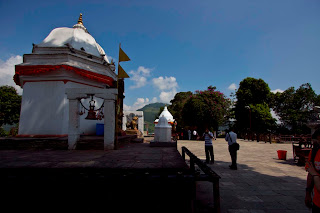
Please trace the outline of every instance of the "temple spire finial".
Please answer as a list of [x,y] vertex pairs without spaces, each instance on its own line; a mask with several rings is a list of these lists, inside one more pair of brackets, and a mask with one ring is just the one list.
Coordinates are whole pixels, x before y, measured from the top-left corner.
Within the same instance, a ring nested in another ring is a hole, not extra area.
[[74,25],[73,28],[82,29],[86,32],[89,33],[85,27],[84,27],[82,18],[82,14],[81,12],[77,23],[77,24]]
[[84,25],[83,24],[82,17],[82,13],[81,12],[78,20],[78,24]]

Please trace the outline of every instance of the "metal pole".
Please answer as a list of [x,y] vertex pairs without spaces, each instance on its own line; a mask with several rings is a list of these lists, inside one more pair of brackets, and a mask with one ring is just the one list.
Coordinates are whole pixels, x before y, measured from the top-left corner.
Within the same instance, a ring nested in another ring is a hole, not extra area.
[[[116,101],[115,112],[116,110],[115,115],[115,138],[114,145],[115,149],[118,149],[118,120],[119,114],[118,116],[119,107],[120,107],[118,103],[119,99],[119,78],[118,76],[117,78],[117,89],[118,91]],[[119,43],[119,49],[118,66],[118,75],[119,77],[119,69],[120,57],[120,53],[121,43]]]

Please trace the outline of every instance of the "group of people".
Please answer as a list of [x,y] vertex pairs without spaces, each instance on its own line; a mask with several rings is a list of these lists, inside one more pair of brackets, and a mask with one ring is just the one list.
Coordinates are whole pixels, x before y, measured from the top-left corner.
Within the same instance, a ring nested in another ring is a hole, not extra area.
[[[233,170],[237,170],[237,153],[239,145],[237,143],[237,134],[233,132],[233,129],[231,129],[231,130],[227,132],[225,139],[228,143],[228,147],[231,158],[231,160],[232,164],[228,167]],[[214,164],[214,154],[212,140],[214,139],[214,135],[212,132],[211,133],[207,127],[205,131],[203,134],[202,138],[204,139],[205,143],[205,149],[206,159],[206,163],[209,164],[209,163]]]
[[[307,178],[306,192],[305,199],[305,203],[307,207],[312,208],[312,212],[315,213],[315,212],[320,213],[320,129],[317,129],[312,136],[313,146],[312,150],[309,155],[305,168],[308,173]],[[231,158],[232,163],[229,167],[233,170],[237,170],[237,150],[239,149],[239,145],[237,143],[237,135],[232,129],[226,134],[225,139],[228,143],[228,147]],[[209,164],[209,163],[214,164],[214,154],[212,141],[214,138],[212,131],[211,133],[207,127],[202,137],[205,141],[205,145],[206,163]]]

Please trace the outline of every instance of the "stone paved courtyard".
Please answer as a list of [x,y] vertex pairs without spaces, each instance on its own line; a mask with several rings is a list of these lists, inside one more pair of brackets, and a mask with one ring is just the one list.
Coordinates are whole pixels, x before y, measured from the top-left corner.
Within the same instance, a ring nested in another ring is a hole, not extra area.
[[[230,170],[229,166],[231,162],[227,144],[223,139],[218,139],[214,142],[215,164],[209,165],[217,174],[221,176],[220,184],[221,206],[221,212],[225,213],[232,212],[260,213],[267,212],[295,213],[312,212],[305,207],[304,202],[306,179],[307,174],[303,167],[298,165],[293,161],[292,148],[292,144],[284,144],[257,142],[238,140],[241,146],[238,155],[238,170]],[[158,153],[157,149],[150,148],[147,144],[129,144],[127,148],[123,148],[118,151],[108,152],[100,150],[76,150],[72,151],[60,150],[45,150],[41,151],[23,150],[1,150],[0,168],[29,167],[62,168],[66,167],[74,168],[91,167],[98,168],[101,163],[105,166],[113,167],[136,168],[146,168],[150,166],[154,168],[170,167],[177,162],[163,151]],[[196,213],[212,212],[213,208],[212,183],[208,182],[197,182],[196,209]],[[204,141],[188,141],[182,140],[178,142],[178,150],[181,154],[181,147],[185,146],[202,160],[205,160],[204,145]],[[287,150],[287,160],[278,160],[277,150]],[[103,162],[103,155],[109,160]],[[181,159],[177,152],[177,159]],[[151,138],[144,138],[147,141]],[[116,161],[110,161],[111,158]]]
[[[307,173],[302,166],[297,166],[293,159],[292,144],[284,144],[257,142],[249,142],[246,140],[238,140],[240,147],[238,154],[238,170],[234,171],[229,169],[231,162],[227,144],[224,139],[218,139],[214,143],[215,164],[209,165],[215,172],[221,176],[220,184],[221,202],[221,212],[253,212],[257,213],[270,212],[288,213],[301,212],[311,212],[304,204],[305,189]],[[208,182],[197,182],[197,204],[200,208],[199,212],[208,212],[212,210],[212,184]],[[178,142],[178,149],[181,154],[181,147],[185,146],[201,159],[205,160],[204,145],[204,141],[190,141],[182,140]],[[287,160],[278,160],[277,150],[287,150]]]

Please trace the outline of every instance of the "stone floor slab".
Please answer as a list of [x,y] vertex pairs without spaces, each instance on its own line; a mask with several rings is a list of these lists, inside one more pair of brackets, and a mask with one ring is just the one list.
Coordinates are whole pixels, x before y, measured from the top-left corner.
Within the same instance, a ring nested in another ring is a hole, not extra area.
[[[216,163],[210,166],[215,172],[221,176],[220,186],[221,198],[221,209],[223,213],[230,212],[282,212],[311,212],[304,204],[304,197],[307,173],[302,166],[298,166],[293,159],[291,144],[285,144],[257,142],[238,140],[241,148],[238,152],[238,170],[234,171],[229,169],[231,161],[230,155],[228,151],[228,146],[224,139],[216,139],[213,143],[215,158]],[[186,146],[190,151],[197,155],[200,159],[205,160],[204,141],[178,141],[178,148],[181,153],[181,146]],[[287,160],[279,160],[277,154],[277,150],[287,150]],[[202,187],[201,193],[207,193]],[[212,193],[209,189],[207,194]]]

